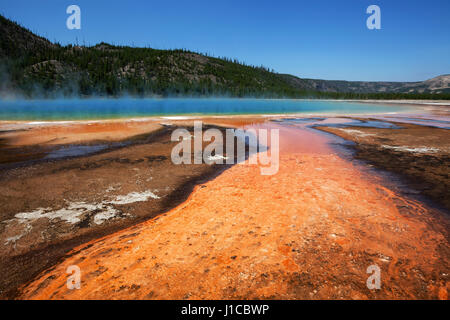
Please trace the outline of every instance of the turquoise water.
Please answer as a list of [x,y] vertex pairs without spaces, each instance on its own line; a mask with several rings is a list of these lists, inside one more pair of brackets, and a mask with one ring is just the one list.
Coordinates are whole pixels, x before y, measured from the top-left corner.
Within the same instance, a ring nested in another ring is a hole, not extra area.
[[293,100],[286,99],[278,100],[256,99],[212,99],[84,99],[50,100],[0,100],[0,120],[71,120],[94,119],[133,118],[152,116],[200,115],[226,115],[249,114],[356,114],[368,114],[412,111],[414,107],[408,106],[389,105],[335,101]]

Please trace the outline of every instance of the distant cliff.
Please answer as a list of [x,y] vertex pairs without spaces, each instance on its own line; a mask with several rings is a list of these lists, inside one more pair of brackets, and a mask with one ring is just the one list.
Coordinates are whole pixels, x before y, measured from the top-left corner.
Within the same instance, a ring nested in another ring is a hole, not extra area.
[[449,75],[445,75],[421,82],[359,82],[304,79],[289,75],[275,73],[264,67],[249,66],[234,60],[216,58],[184,50],[163,50],[118,46],[102,43],[92,47],[80,46],[62,46],[37,35],[0,15],[0,92],[2,96],[9,95],[50,98],[60,96],[119,96],[123,95],[140,96],[208,96],[259,97],[273,98],[286,97],[377,99],[450,99]]

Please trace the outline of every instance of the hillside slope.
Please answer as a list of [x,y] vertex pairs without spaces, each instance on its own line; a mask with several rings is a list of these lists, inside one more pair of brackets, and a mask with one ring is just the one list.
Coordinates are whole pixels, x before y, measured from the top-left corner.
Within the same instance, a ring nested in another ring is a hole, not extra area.
[[434,93],[438,94],[445,93],[450,93],[450,75],[442,75],[428,80],[417,82],[376,82],[354,81],[332,80],[306,79],[300,79],[294,76],[288,75],[284,75],[286,79],[296,86],[301,87],[307,90],[327,92],[342,92],[365,93]]
[[299,97],[342,98],[397,98],[450,99],[449,75],[442,76],[422,82],[358,82],[303,79],[290,75],[274,73],[263,67],[248,66],[235,60],[216,58],[184,50],[161,50],[120,46],[101,43],[92,47],[55,44],[37,35],[0,15],[0,95],[23,95],[27,97],[88,96],[119,96],[123,95],[142,96],[207,96],[214,95],[240,97]]

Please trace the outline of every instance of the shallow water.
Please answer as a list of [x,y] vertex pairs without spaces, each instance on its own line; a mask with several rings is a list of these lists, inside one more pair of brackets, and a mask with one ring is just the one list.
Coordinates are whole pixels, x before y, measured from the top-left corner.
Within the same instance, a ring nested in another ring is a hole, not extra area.
[[272,100],[268,99],[214,99],[209,99],[74,99],[52,100],[0,100],[0,120],[66,120],[99,119],[128,118],[136,117],[178,115],[192,115],[196,114],[207,115],[267,114],[376,114],[414,111],[416,107],[405,105],[389,105],[336,101],[299,100],[287,99]]
[[72,157],[83,156],[93,154],[104,150],[108,148],[109,146],[105,144],[100,144],[98,145],[69,145],[58,148],[50,151],[47,156],[44,157],[44,159],[49,159],[54,160],[63,158]]
[[333,127],[341,128],[346,127],[362,127],[377,128],[381,128],[400,129],[401,127],[395,124],[387,122],[382,121],[370,120],[365,120],[363,121],[355,119],[348,119],[348,121],[344,122],[335,123],[317,124],[314,126],[318,127],[322,126]]
[[441,116],[438,120],[431,115],[426,114],[422,116],[421,114],[422,118],[416,117],[411,117],[403,115],[393,116],[377,116],[375,117],[381,120],[393,121],[401,123],[406,123],[433,127],[445,129],[450,129],[450,121],[448,117]]

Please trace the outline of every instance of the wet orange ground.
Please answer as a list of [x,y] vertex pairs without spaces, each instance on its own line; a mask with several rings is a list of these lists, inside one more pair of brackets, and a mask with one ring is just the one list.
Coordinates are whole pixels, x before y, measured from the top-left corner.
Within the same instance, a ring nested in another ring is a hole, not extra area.
[[97,141],[121,141],[138,135],[147,134],[162,127],[160,123],[176,123],[182,125],[193,125],[194,119],[201,120],[205,123],[213,123],[220,126],[231,127],[238,127],[252,123],[260,123],[266,120],[263,116],[244,116],[222,117],[188,117],[184,120],[176,120],[177,117],[157,118],[127,119],[88,121],[32,122],[4,121],[0,121],[0,138],[6,146],[15,147],[37,145],[59,145],[68,144],[91,143]]
[[[400,299],[448,299],[450,253],[448,237],[449,224],[447,218],[417,202],[399,196],[359,170],[351,163],[338,157],[326,144],[326,137],[307,130],[290,128],[280,131],[281,148],[279,173],[272,176],[262,176],[257,165],[236,165],[213,180],[197,187],[186,202],[162,216],[90,243],[74,250],[66,260],[44,273],[23,289],[21,299],[263,299],[267,298],[284,299]],[[368,266],[377,264],[381,269],[381,290],[369,290],[366,285]],[[69,265],[78,265],[81,269],[81,290],[69,290],[66,286],[68,275],[66,271]]]
[[0,122],[0,128],[6,132],[0,134],[0,138],[5,140],[7,146],[51,145],[70,144],[83,143],[102,140],[113,141],[118,141],[142,134],[146,134],[156,130],[162,126],[153,120],[139,121],[127,120],[129,121],[119,120],[107,120],[103,121],[57,122],[38,123],[4,122]]

